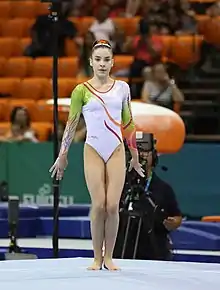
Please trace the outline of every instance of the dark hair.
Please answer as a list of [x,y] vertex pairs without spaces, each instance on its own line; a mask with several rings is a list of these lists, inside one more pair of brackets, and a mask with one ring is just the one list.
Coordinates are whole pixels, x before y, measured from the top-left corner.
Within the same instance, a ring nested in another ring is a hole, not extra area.
[[26,114],[27,118],[27,127],[30,127],[31,119],[30,120],[30,115],[28,111],[25,107],[19,106],[17,106],[13,108],[11,112],[10,119],[11,124],[15,124],[15,121],[16,115],[19,110],[23,110]]
[[107,48],[113,52],[112,46],[111,45],[109,41],[101,39],[102,40],[97,40],[93,43],[92,48],[92,52],[96,49],[101,47],[103,48]]

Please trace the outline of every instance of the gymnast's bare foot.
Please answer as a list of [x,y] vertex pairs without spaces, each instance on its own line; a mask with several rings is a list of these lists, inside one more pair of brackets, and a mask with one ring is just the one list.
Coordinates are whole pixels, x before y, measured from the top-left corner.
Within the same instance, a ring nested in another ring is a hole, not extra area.
[[108,258],[104,258],[104,268],[110,271],[117,271],[121,269],[115,265],[112,260],[113,259]]
[[93,270],[94,271],[103,269],[102,268],[102,266],[103,260],[100,260],[94,259],[94,261],[91,266],[88,267],[87,270]]

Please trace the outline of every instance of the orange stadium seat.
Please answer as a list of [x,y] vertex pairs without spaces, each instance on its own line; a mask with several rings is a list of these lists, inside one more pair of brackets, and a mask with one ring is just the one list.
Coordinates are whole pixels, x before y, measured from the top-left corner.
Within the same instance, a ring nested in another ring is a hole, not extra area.
[[72,78],[77,76],[79,69],[79,58],[77,57],[64,57],[59,59],[58,69],[59,77],[61,77]]
[[31,72],[31,76],[36,77],[40,77],[51,78],[52,76],[53,61],[52,57],[38,57],[40,58],[36,58],[33,62],[33,64]]
[[37,121],[40,122],[38,121],[45,122],[53,122],[53,111],[52,106],[48,106],[47,101],[48,100],[39,100],[38,102],[37,100],[38,112],[38,117]]
[[83,17],[83,20],[82,18],[72,17],[68,19],[75,24],[78,31],[78,34],[81,36],[86,34],[89,28],[95,20],[95,18],[93,17],[87,16],[89,17]]
[[36,133],[39,140],[39,141],[44,142],[42,141],[47,141],[49,135],[52,129],[52,123],[48,122],[33,122],[31,125],[33,129]]
[[16,18],[12,19],[8,19],[4,25],[2,26],[1,31],[3,37],[19,37],[17,38],[28,37],[30,34],[30,29],[33,23],[33,19],[19,18]]
[[6,62],[6,58],[4,57],[0,57],[0,77],[4,75],[4,73]]
[[0,78],[0,93],[7,97],[12,97],[16,96],[16,94],[18,90],[20,82],[20,79],[18,78]]
[[0,1],[0,18],[10,18],[11,14],[11,5],[10,1]]
[[11,17],[20,18],[36,18],[38,10],[39,3],[38,1],[34,1],[28,0],[30,1],[11,1]]
[[28,46],[30,45],[32,41],[31,38],[27,37],[25,38],[23,38],[19,39],[19,45],[20,51],[20,55],[23,55],[24,51],[27,47]]
[[172,43],[172,51],[171,56],[172,60],[176,63],[181,67],[186,69],[187,68],[194,63],[198,61],[199,57],[201,41],[202,41],[202,36],[177,36],[173,38]]
[[79,54],[79,49],[77,45],[74,41],[70,39],[66,39],[65,42],[65,52],[68,57],[72,57],[80,55]]
[[172,44],[174,37],[172,36],[161,36],[162,44],[163,48],[162,46],[162,58],[163,62],[167,62],[167,61],[171,60],[172,50]]
[[112,72],[115,72],[121,69],[126,69],[130,67],[131,63],[132,63],[134,58],[133,56],[123,55],[115,55],[114,58],[114,65],[112,69]]
[[16,97],[20,99],[29,99],[36,100],[43,99],[45,94],[45,89],[48,85],[49,80],[45,78],[26,78],[22,80],[21,80]]
[[30,114],[32,122],[33,120],[34,122],[37,118],[38,113],[37,108],[38,108],[36,103],[34,100],[30,99],[10,99],[6,107],[5,116],[5,121],[9,121],[10,119],[10,115],[13,108],[17,106],[21,106],[26,107]]
[[[77,84],[77,82],[75,78],[59,78],[58,81],[58,97],[61,98],[65,98],[70,97],[72,91]],[[52,79],[51,81],[50,79],[49,84],[45,90],[45,98],[48,99],[52,98],[53,94],[52,85]]]
[[10,37],[0,37],[0,56],[6,57],[7,58],[11,57],[16,56],[20,53],[20,49],[18,39]]
[[8,103],[8,98],[0,98],[0,121],[4,121],[5,119],[5,113]]
[[9,129],[10,127],[10,122],[0,122],[0,135],[5,135]]
[[29,75],[30,73],[31,68],[32,64],[32,59],[27,57],[17,57],[13,58],[9,58],[5,66],[5,71],[4,75],[7,77],[18,77],[23,78]]
[[127,18],[119,17],[115,17],[117,18],[113,18],[114,24],[123,30],[126,36],[132,36],[136,34],[137,34],[138,30],[138,26],[140,19],[140,17]]
[[[53,106],[47,104],[47,100],[40,100],[37,102],[38,108],[38,117],[39,117],[38,121],[51,122],[53,122]],[[62,121],[66,122],[67,120],[68,115],[68,111],[66,110],[62,110],[59,105],[59,109],[58,116],[59,120]]]

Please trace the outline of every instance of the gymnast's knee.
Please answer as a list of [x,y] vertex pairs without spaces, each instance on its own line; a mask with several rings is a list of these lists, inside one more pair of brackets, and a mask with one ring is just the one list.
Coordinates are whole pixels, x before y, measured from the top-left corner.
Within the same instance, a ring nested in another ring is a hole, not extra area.
[[95,218],[95,217],[99,217],[99,216],[104,214],[105,212],[105,201],[103,200],[98,200],[92,203],[91,212],[91,216]]
[[107,202],[106,211],[108,216],[109,215],[113,215],[118,214],[119,208],[119,204],[114,202]]

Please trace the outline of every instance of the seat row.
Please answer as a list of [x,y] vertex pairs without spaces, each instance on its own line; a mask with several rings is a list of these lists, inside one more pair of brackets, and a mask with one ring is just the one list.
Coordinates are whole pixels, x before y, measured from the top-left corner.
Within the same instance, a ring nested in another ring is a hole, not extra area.
[[[163,44],[162,55],[164,61],[168,60],[176,63],[183,67],[187,67],[199,59],[200,48],[203,37],[199,35],[187,35],[183,36],[160,36],[161,40]],[[22,39],[10,38],[0,38],[0,57],[9,58],[15,57],[22,56],[25,48],[30,42],[29,38]],[[48,58],[38,58],[34,61],[24,59],[24,64],[21,65],[26,66],[31,65],[39,67],[40,64],[45,65],[45,70],[52,66],[52,58]],[[118,68],[124,68],[126,62],[126,68],[128,64],[130,64],[133,58],[129,55],[121,55],[119,56],[115,56],[115,63],[114,70],[118,70]],[[66,52],[67,56],[72,57],[79,57],[79,53],[78,48],[75,42],[69,39],[66,43]],[[71,57],[69,66],[77,68],[78,60]],[[17,64],[22,62],[22,60],[11,60],[11,66],[16,62],[16,67]],[[65,63],[65,60],[60,62]],[[66,63],[69,61],[67,59]]]
[[[30,37],[30,32],[31,28],[34,23],[36,18],[26,18],[22,17],[12,18],[6,18],[6,15],[4,19],[0,17],[0,36],[7,37]],[[126,36],[131,36],[135,35],[138,31],[138,24],[141,17],[126,18],[120,17],[112,18],[115,25],[123,30]],[[92,17],[70,17],[69,20],[74,23],[76,27],[78,32],[78,36],[86,35],[85,34],[96,18]],[[206,15],[196,15],[196,19],[199,25],[205,20],[211,19]],[[217,17],[216,20],[219,21],[220,17]],[[0,10],[1,12],[1,7]]]

